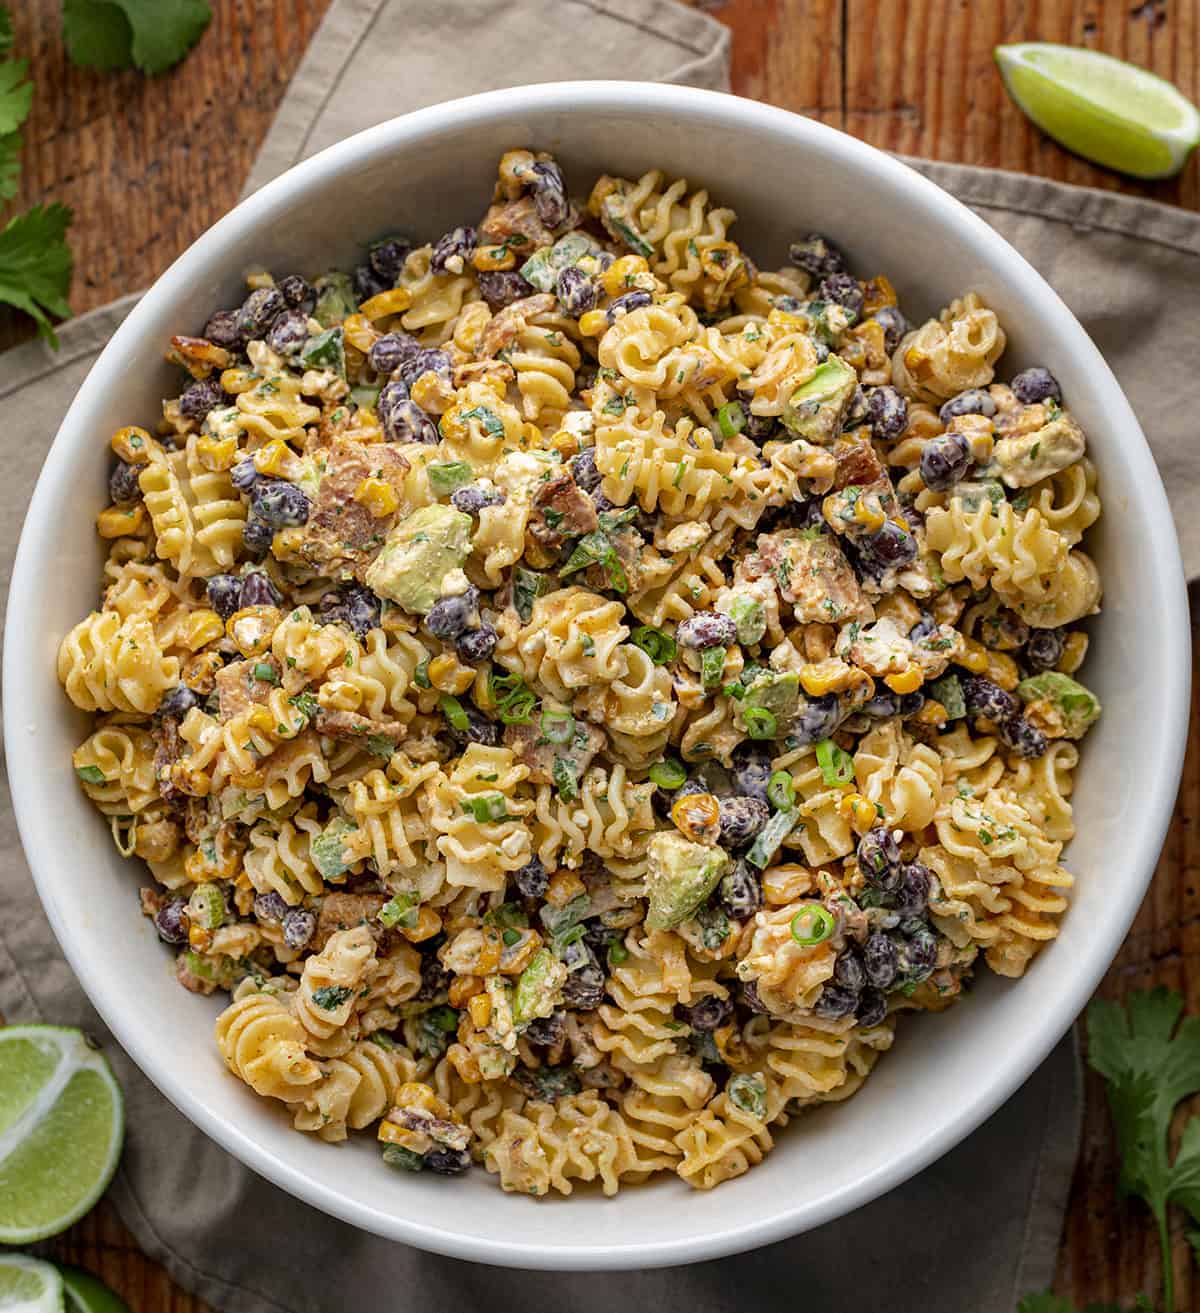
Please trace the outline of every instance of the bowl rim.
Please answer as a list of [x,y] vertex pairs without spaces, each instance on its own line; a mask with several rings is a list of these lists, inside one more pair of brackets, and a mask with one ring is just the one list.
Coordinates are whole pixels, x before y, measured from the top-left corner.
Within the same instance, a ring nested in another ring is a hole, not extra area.
[[[83,381],[48,451],[26,517],[14,563],[5,632],[13,636],[41,583],[36,568],[49,543],[54,490],[66,481],[73,452],[85,441],[86,415],[100,398],[107,375],[139,337],[144,322],[184,284],[218,262],[229,237],[254,227],[279,197],[329,187],[348,166],[399,149],[429,131],[465,127],[494,110],[530,112],[645,109],[702,122],[735,122],[751,131],[785,132],[852,161],[888,186],[916,192],[1039,302],[1051,333],[1067,336],[1117,428],[1131,440],[1137,500],[1146,508],[1158,562],[1162,649],[1179,653],[1155,695],[1163,725],[1163,752],[1138,768],[1153,771],[1158,788],[1140,824],[1139,861],[1115,893],[1105,922],[1096,927],[1070,988],[1031,1015],[1028,1028],[1014,1037],[997,1075],[982,1083],[938,1132],[914,1141],[886,1165],[818,1200],[780,1201],[767,1216],[731,1218],[727,1227],[686,1238],[615,1244],[543,1245],[473,1236],[382,1211],[340,1193],[335,1180],[315,1179],[259,1145],[240,1128],[208,1110],[191,1091],[185,1076],[158,1056],[153,1032],[125,1014],[105,980],[83,972],[82,937],[53,897],[52,847],[42,847],[37,781],[22,767],[28,736],[11,710],[3,725],[15,815],[30,869],[59,944],[100,1016],[143,1073],[194,1125],[256,1172],[303,1201],[369,1232],[450,1256],[505,1266],[569,1271],[664,1266],[719,1257],[777,1241],[844,1215],[915,1175],[973,1131],[1023,1083],[1072,1024],[1116,954],[1149,884],[1172,812],[1186,744],[1191,676],[1187,594],[1179,548],[1161,479],[1136,416],[1097,347],[1054,290],[1012,246],[966,206],[896,158],[833,128],[783,109],[722,93],[675,85],[599,80],[545,83],[477,94],[411,112],[348,137],[289,169],[245,199],[191,244],[152,285],[118,329]],[[41,645],[6,640],[2,673],[11,707],[26,705],[36,681],[45,675]]]

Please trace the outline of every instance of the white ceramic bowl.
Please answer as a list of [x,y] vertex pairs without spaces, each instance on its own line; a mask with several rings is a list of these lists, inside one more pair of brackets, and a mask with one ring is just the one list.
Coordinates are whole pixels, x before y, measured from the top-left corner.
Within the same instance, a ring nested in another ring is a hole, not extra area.
[[[745,100],[672,86],[581,81],[504,91],[433,107],[364,132],[295,168],[236,208],[173,264],[130,315],[86,379],[52,446],[28,513],[11,587],[4,668],[8,767],[25,849],[59,941],[104,1019],[141,1068],[189,1118],[248,1165],[307,1202],[371,1231],[432,1250],[492,1263],[539,1268],[645,1267],[711,1258],[776,1240],[835,1218],[907,1179],[968,1134],[1025,1080],[1084,1006],[1129,928],[1159,854],[1179,778],[1188,715],[1189,639],[1184,579],[1167,501],[1137,420],[1097,349],[1048,285],[983,221],[903,164],[828,127]],[[256,265],[309,272],[352,261],[363,241],[396,228],[428,240],[486,207],[498,154],[520,144],[555,151],[577,192],[602,170],[633,176],[655,165],[707,187],[741,216],[734,235],[765,267],[784,263],[788,239],[813,228],[833,234],[860,273],[887,272],[911,318],[926,315],[966,288],[977,288],[997,311],[1010,338],[1003,377],[1036,362],[1051,367],[1085,430],[1100,471],[1106,514],[1091,540],[1107,589],[1086,672],[1106,711],[1085,745],[1075,801],[1079,832],[1067,855],[1079,883],[1060,938],[1017,983],[989,977],[947,1014],[908,1020],[860,1095],[794,1122],[763,1165],[710,1193],[693,1193],[675,1179],[626,1189],[614,1203],[588,1191],[539,1203],[505,1194],[481,1171],[454,1182],[389,1173],[370,1139],[336,1148],[292,1131],[276,1106],[253,1096],[224,1070],[211,1039],[217,1003],[179,990],[151,924],[135,912],[136,869],[115,853],[104,824],[78,789],[69,762],[86,720],[68,706],[54,678],[59,639],[94,603],[100,553],[91,524],[103,497],[108,434],[125,423],[153,424],[172,376],[161,356],[170,333],[198,331],[211,309],[240,300],[243,272]]]

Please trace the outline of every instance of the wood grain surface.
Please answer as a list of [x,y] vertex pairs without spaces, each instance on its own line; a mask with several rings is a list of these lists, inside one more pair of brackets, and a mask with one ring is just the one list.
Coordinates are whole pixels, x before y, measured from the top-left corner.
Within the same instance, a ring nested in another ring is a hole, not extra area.
[[[735,91],[821,119],[884,148],[947,160],[1018,170],[1200,208],[1197,159],[1174,181],[1148,185],[1122,180],[1071,156],[1036,132],[1007,98],[990,60],[996,43],[1038,39],[1085,45],[1149,66],[1195,100],[1200,92],[1200,4],[1193,0],[733,0],[693,0],[733,29]],[[212,0],[215,22],[183,65],[159,79],[81,71],[66,61],[59,29],[60,0],[22,0],[13,6],[18,53],[31,59],[37,94],[26,132],[20,205],[61,199],[77,212],[70,238],[77,262],[70,304],[79,313],[147,283],[232,204],[289,80],[329,0]],[[1159,1294],[1157,1242],[1142,1208],[1116,1199],[1117,1164],[1100,1082],[1089,1075],[1086,1121],[1055,1288],[1078,1303]],[[1192,1011],[1200,1010],[1200,839],[1200,709],[1193,705],[1187,769],[1168,841],[1147,900],[1101,992],[1112,997],[1160,983],[1184,992]],[[124,1296],[135,1313],[200,1313],[207,1307],[174,1286],[158,1265],[140,1253],[107,1203],[53,1244],[54,1254],[92,1269]],[[1177,1307],[1200,1313],[1200,1292],[1180,1225],[1175,1234]],[[15,316],[0,316],[0,346],[28,336],[28,326]]]

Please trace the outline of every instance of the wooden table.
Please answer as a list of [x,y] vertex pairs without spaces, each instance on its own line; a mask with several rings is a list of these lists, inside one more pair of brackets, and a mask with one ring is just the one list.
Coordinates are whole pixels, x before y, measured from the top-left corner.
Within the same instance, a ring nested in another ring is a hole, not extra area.
[[[946,160],[1008,168],[1200,208],[1200,169],[1195,158],[1175,181],[1145,186],[1123,181],[1068,155],[1038,134],[1005,97],[989,55],[996,43],[1038,39],[1088,45],[1148,66],[1195,99],[1200,95],[1200,6],[1190,0],[717,0],[696,0],[733,29],[735,91],[812,116],[881,147]],[[232,204],[291,75],[327,6],[329,0],[212,0],[216,19],[199,46],[178,70],[151,82],[135,74],[99,75],[75,69],[65,58],[59,32],[60,0],[24,0],[13,6],[19,54],[31,57],[37,93],[26,136],[20,205],[61,199],[77,211],[71,238],[77,264],[71,306],[81,312],[147,283]],[[1114,1191],[1117,1164],[1099,1080],[1089,1076],[1086,1124],[1056,1284],[1077,1303],[1158,1294],[1156,1238],[1140,1205],[1119,1205]],[[1192,1012],[1200,1008],[1200,902],[1196,821],[1200,808],[1200,714],[1193,704],[1188,763],[1172,829],[1150,894],[1101,992],[1111,996],[1160,983],[1185,992]],[[205,1306],[172,1285],[160,1268],[140,1254],[109,1206],[104,1205],[56,1242],[59,1255],[95,1270],[125,1296],[136,1313],[201,1313]],[[1174,1241],[1178,1308],[1200,1310],[1200,1293],[1180,1227]],[[0,317],[0,345],[27,335],[25,324]]]

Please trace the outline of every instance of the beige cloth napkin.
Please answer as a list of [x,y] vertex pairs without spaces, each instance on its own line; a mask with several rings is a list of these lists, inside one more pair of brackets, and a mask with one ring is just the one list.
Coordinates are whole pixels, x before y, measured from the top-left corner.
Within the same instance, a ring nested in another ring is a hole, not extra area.
[[[0,810],[0,1008],[10,1019],[80,1024],[102,1038],[126,1088],[129,1131],[126,1153],[110,1194],[143,1248],[164,1263],[176,1281],[229,1313],[343,1313],[416,1307],[431,1313],[478,1307],[565,1306],[582,1313],[609,1313],[615,1299],[672,1313],[791,1309],[799,1302],[827,1313],[859,1308],[904,1313],[1013,1313],[1020,1294],[1050,1284],[1079,1131],[1081,1099],[1076,1058],[1069,1039],[985,1126],[918,1178],[841,1221],[749,1256],[675,1270],[614,1276],[508,1272],[435,1257],[362,1234],[287,1197],[209,1142],[158,1095],[106,1033],[64,962],[35,897],[4,789]],[[246,186],[249,191],[308,154],[372,123],[454,94],[550,78],[624,76],[728,88],[729,34],[709,18],[663,0],[336,0],[296,76]],[[1172,498],[1189,577],[1200,574],[1200,524],[1187,515],[1195,501],[1190,408],[1165,381],[1197,354],[1200,330],[1193,313],[1200,285],[1200,217],[1151,203],[986,170],[911,161],[993,224],[1050,279],[1103,349],[1142,419]],[[17,530],[46,447],[87,369],[137,296],[66,324],[57,356],[37,341],[0,355],[0,393],[9,429],[9,457],[0,491],[0,589],[6,594]],[[389,88],[389,99],[362,96],[363,86]],[[537,68],[526,59],[531,31],[537,34]],[[170,1027],[168,996],[153,1024]]]

